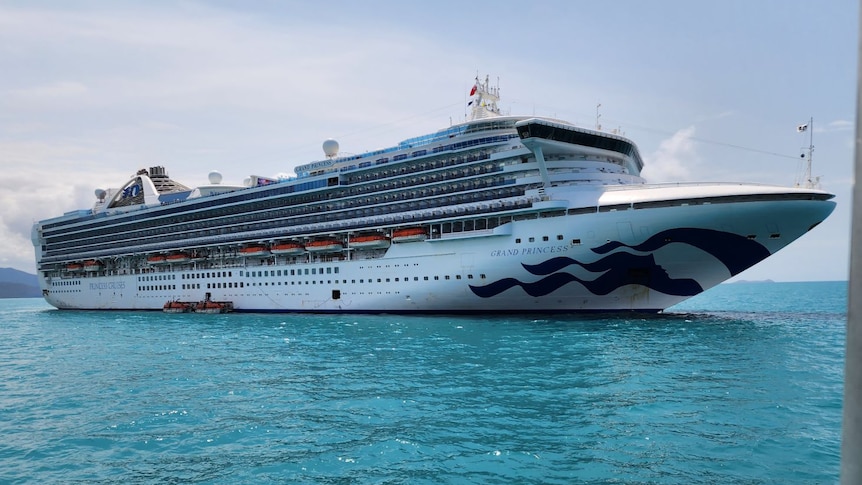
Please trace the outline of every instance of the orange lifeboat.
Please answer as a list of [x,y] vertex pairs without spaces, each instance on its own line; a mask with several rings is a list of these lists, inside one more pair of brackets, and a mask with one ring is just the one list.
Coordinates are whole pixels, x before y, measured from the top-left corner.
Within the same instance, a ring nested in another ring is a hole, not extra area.
[[188,302],[174,301],[168,301],[163,307],[163,313],[186,313],[191,312],[193,308],[193,304]]
[[245,257],[264,257],[270,255],[270,250],[266,246],[262,245],[251,245],[243,247],[239,250],[240,256]]
[[164,258],[166,262],[171,263],[179,263],[190,262],[190,257],[188,253],[182,252],[173,253],[168,255]]
[[290,255],[297,255],[301,254],[305,252],[305,247],[301,244],[297,242],[290,241],[286,241],[275,244],[271,247],[271,251],[273,254]]
[[83,269],[83,265],[79,263],[69,263],[71,264],[67,264],[66,269],[67,271],[72,272],[77,272],[82,270]]
[[163,264],[166,262],[166,258],[164,255],[160,254],[152,254],[147,257],[147,263],[153,265]]
[[317,240],[306,243],[305,249],[310,252],[335,252],[339,251],[343,249],[343,244],[339,240],[333,239],[320,239],[322,240]]
[[83,270],[85,271],[92,272],[102,270],[103,266],[101,262],[94,260],[88,260],[83,263]]
[[358,249],[384,249],[390,247],[390,241],[384,234],[368,234],[364,235],[359,235],[351,238],[349,242],[351,247]]
[[423,241],[427,238],[427,232],[424,228],[418,227],[410,227],[395,230],[392,235],[392,242],[398,243]]
[[233,302],[205,300],[194,306],[194,312],[197,313],[216,314],[229,312],[233,310]]

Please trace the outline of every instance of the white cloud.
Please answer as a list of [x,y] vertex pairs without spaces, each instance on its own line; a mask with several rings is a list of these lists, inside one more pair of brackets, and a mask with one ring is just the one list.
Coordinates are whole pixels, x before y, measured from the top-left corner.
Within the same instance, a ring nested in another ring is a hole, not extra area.
[[645,157],[645,167],[642,175],[650,182],[676,182],[689,180],[693,173],[697,173],[697,165],[700,159],[697,153],[693,136],[695,132],[695,127],[691,126],[679,130],[669,138],[662,141],[656,151],[650,155]]
[[855,125],[852,121],[842,120],[835,120],[827,124],[827,131],[848,131],[854,129]]

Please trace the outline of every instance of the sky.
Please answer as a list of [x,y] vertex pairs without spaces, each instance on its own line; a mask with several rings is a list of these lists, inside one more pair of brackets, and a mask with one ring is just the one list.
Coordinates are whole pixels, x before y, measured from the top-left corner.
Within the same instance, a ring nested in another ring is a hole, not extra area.
[[[95,189],[120,187],[136,170],[162,164],[173,179],[190,187],[207,183],[207,173],[218,169],[227,184],[239,184],[250,175],[292,174],[295,166],[324,158],[321,143],[334,137],[345,154],[381,148],[464,121],[468,93],[477,75],[499,85],[503,112],[554,117],[588,127],[619,131],[638,145],[646,164],[643,174],[650,182],[750,182],[792,186],[800,178],[804,154],[813,136],[813,166],[822,188],[836,195],[837,208],[828,220],[783,250],[734,279],[798,281],[847,280],[855,129],[858,2],[848,0],[734,0],[695,3],[689,0],[541,1],[408,2],[367,0],[360,2],[228,1],[0,1],[0,266],[36,273],[30,233],[34,221],[93,206]],[[797,126],[814,118],[813,131],[797,133]]]

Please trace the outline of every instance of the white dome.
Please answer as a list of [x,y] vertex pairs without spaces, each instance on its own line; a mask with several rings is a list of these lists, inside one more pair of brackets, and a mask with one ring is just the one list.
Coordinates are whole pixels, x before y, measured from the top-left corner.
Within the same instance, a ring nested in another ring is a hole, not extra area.
[[337,141],[333,139],[327,139],[323,144],[323,148],[324,152],[327,157],[333,157],[337,155],[339,150],[339,145]]
[[97,188],[94,192],[97,199],[101,201],[102,200],[104,200],[107,194],[107,193],[104,189]]
[[214,185],[216,184],[220,184],[222,181],[222,174],[216,170],[212,170],[208,175],[209,182]]

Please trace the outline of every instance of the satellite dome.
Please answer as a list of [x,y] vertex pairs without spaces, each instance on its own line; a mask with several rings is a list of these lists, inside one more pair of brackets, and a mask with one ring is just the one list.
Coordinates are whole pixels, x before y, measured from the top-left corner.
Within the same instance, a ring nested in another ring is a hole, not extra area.
[[212,170],[208,175],[208,177],[210,184],[217,185],[215,184],[220,184],[222,180],[222,174],[216,170]]
[[327,139],[323,144],[323,149],[326,156],[331,158],[337,156],[339,149],[339,145],[337,141],[333,139]]
[[107,194],[107,193],[104,189],[97,188],[94,192],[97,199],[101,201],[102,200],[104,200]]

